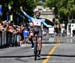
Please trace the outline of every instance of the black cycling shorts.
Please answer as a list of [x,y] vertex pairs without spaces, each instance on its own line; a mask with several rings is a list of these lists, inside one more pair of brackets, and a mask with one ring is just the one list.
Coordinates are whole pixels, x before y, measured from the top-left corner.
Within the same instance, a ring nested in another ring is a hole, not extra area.
[[37,34],[38,37],[42,37],[42,31],[41,27],[36,26],[32,28],[34,29],[33,30],[34,36]]

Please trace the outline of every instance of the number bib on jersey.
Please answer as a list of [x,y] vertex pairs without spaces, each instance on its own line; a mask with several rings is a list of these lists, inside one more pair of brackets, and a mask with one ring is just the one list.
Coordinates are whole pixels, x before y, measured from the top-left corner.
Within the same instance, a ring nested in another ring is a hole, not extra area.
[[36,21],[34,21],[30,23],[30,26],[41,26],[41,23]]

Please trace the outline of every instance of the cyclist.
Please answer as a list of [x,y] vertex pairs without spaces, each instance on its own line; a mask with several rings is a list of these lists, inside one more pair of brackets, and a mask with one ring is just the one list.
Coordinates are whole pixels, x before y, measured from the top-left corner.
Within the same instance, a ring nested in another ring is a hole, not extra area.
[[38,34],[36,35],[38,35],[38,40],[37,38],[38,42],[38,56],[40,57],[42,46],[42,37],[41,24],[45,25],[47,27],[52,27],[52,26],[45,23],[45,19],[40,18],[41,13],[37,10],[36,12],[35,10],[35,17],[32,17],[27,14],[23,9],[21,5],[20,9],[24,15],[28,18],[29,22],[33,25],[30,25],[33,27],[34,35]]

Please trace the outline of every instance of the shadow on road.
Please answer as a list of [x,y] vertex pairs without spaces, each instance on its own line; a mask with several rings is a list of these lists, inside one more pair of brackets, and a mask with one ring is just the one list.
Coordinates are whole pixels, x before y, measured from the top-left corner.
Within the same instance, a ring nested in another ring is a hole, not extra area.
[[0,56],[0,58],[19,58],[30,57],[34,57],[34,55],[28,55],[26,56]]
[[[75,57],[75,55],[67,55],[55,54],[50,55],[46,54],[41,54],[41,56],[53,56],[64,57]],[[30,57],[34,57],[34,55],[28,55],[26,56],[0,56],[0,58],[19,58]],[[46,58],[41,58],[41,60],[44,59]]]
[[55,54],[50,55],[46,54],[42,54],[42,56],[53,56],[64,57],[75,57],[75,55],[67,55]]

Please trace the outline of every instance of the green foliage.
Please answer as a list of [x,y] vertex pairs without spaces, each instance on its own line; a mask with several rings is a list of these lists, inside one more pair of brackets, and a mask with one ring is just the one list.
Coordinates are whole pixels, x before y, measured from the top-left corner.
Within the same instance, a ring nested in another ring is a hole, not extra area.
[[[36,5],[34,1],[35,0],[23,0],[23,3],[22,1],[24,9],[29,13],[27,14],[33,15],[33,12],[32,14],[34,7],[35,9]],[[21,1],[22,0],[20,0],[20,1]]]
[[[71,16],[75,16],[75,0],[48,0],[46,1],[46,6],[48,6],[48,7],[55,7],[55,11],[56,13],[55,13],[56,15],[60,15],[62,19],[65,16],[65,17],[68,17],[66,19],[68,19],[69,16],[71,17]],[[73,19],[72,17],[71,19]],[[56,9],[57,9],[57,10]],[[75,18],[75,17],[74,18]]]
[[63,15],[68,16],[69,12],[68,9],[67,9],[63,7],[58,10],[60,15],[62,15],[65,16]]
[[71,12],[75,14],[75,5],[72,5]]
[[[20,6],[23,6],[23,8],[29,15],[33,16],[34,12],[33,14],[33,10],[36,6],[38,2],[38,0],[0,0],[0,4],[4,5],[3,6],[3,14],[2,19],[5,20],[6,19],[6,15],[8,11],[10,14],[13,13],[14,17],[17,17],[17,15],[20,15]],[[10,12],[9,9],[9,8],[11,8]],[[14,21],[15,21],[15,20],[14,19]]]
[[22,6],[23,6],[24,9],[28,14],[33,15],[33,10],[36,6],[37,4],[35,3],[39,0],[9,0],[9,4],[10,4],[14,3],[13,4],[14,9],[19,10],[19,7]]

